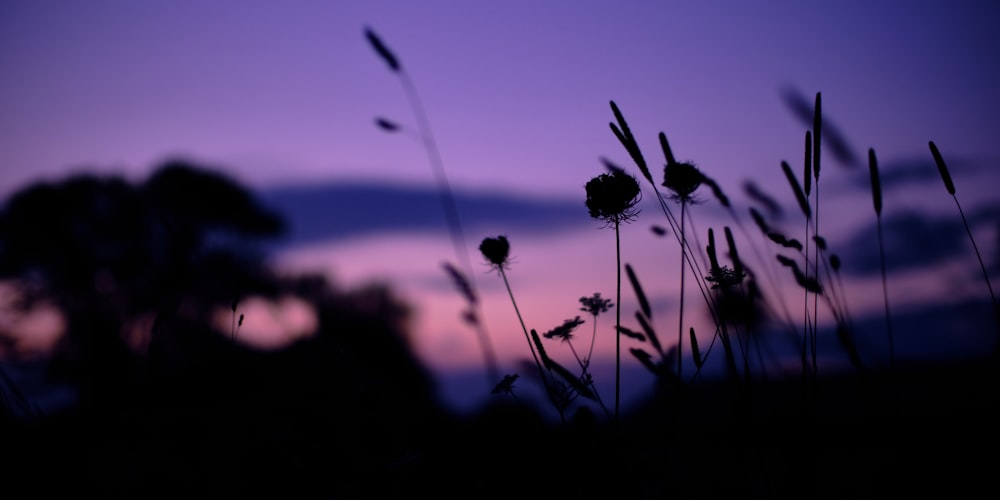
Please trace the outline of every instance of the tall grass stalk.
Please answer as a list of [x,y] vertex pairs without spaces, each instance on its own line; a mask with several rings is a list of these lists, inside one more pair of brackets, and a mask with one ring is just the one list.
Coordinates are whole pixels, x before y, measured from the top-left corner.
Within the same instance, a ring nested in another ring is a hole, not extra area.
[[[456,204],[453,196],[440,152],[432,131],[428,117],[413,81],[394,53],[371,28],[366,27],[364,33],[368,42],[393,73],[399,78],[418,125],[420,139],[423,144],[436,183],[446,219],[453,249],[474,291],[476,287],[470,257]],[[475,312],[480,322],[476,330],[484,353],[494,352],[490,337],[484,326],[481,308],[476,303]],[[496,367],[495,360],[486,355],[487,367]],[[379,120],[379,126],[386,130],[386,120]]]
[[[782,161],[781,166],[783,172],[795,196],[801,211],[805,218],[807,229],[812,221],[812,210],[809,203],[802,186],[797,180],[788,162]],[[811,320],[808,309],[808,299],[810,291],[808,287],[804,287],[805,298],[803,320],[803,335],[805,342],[803,346],[804,352],[808,347],[813,375],[816,375],[816,367],[815,326]],[[808,274],[809,270],[809,257],[807,249],[803,254],[805,265],[805,278],[809,278]]]
[[[812,168],[816,194],[814,198],[815,207],[815,219],[814,234],[820,235],[820,177],[822,134],[822,105],[821,92],[816,92],[813,120],[813,144],[812,151],[813,155]],[[814,377],[818,369],[816,363],[818,316],[818,296],[814,295],[813,308],[813,315],[814,325],[812,345],[812,352],[814,372]],[[819,247],[814,245],[813,275],[817,280],[819,275]]]
[[[954,200],[978,260],[980,264],[986,285],[989,291],[993,306],[995,320],[997,325],[998,335],[1000,335],[1000,308],[993,290],[985,264],[974,238],[966,217],[956,194],[956,190],[951,178],[948,168],[941,154],[936,145],[933,141],[929,141],[929,147],[934,158],[940,174],[947,190]],[[1000,343],[997,346],[997,352],[1000,352]]]
[[[661,210],[666,218],[676,240],[682,248],[686,248],[685,257],[685,262],[701,275],[703,274],[697,263],[691,256],[695,254],[687,244],[686,239],[682,239],[679,230],[680,226],[668,204],[663,193],[659,190],[659,184],[654,181],[640,148],[631,131],[623,115],[615,102],[611,100],[610,104],[617,123],[609,122],[609,127],[629,154],[644,177],[651,185]],[[697,285],[710,314],[717,326],[717,332],[723,343],[728,373],[734,377],[738,374],[727,327],[718,314],[717,306],[707,288],[701,280],[696,280]],[[659,140],[668,165],[677,163],[664,133],[660,131]]]
[[876,215],[877,231],[879,243],[880,261],[884,303],[889,352],[889,358],[890,368],[894,365],[895,361],[894,348],[894,340],[888,293],[883,231],[881,214],[883,205],[880,178],[876,155],[874,149],[870,148],[868,152],[869,167],[873,200],[873,207]]
[[[812,182],[812,134],[808,130],[805,135],[805,154],[803,184],[802,188],[808,205]],[[809,313],[809,293],[806,289],[804,296],[804,312],[803,310],[805,332],[804,337],[814,338],[815,329],[817,328],[815,310],[811,320]],[[809,254],[811,241],[810,232],[811,221],[807,214],[805,222],[805,241],[804,239],[805,273],[809,273],[810,256]],[[812,344],[813,340],[804,343],[804,346]],[[812,276],[817,277],[816,272]]]

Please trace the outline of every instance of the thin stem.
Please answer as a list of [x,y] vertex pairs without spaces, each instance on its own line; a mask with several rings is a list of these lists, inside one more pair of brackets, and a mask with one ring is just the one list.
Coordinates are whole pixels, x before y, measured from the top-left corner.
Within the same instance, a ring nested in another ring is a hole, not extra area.
[[534,359],[539,368],[540,372],[542,369],[541,364],[538,357],[518,307],[507,278],[505,272],[502,267],[498,269],[503,280],[511,300],[517,316]]
[[994,307],[995,317],[997,321],[998,333],[1000,333],[1000,309],[990,282],[988,273],[985,265],[966,218],[956,195],[953,194],[953,197],[972,245],[981,266],[982,272]]
[[888,293],[883,234],[881,217],[877,216],[877,227],[879,243],[881,270],[883,289],[884,303],[886,318],[889,352],[889,358],[890,368],[894,367],[894,340],[890,310]]
[[592,336],[586,359],[586,364],[588,368],[590,363],[591,363],[593,350],[595,343],[596,339],[597,323],[597,316],[596,313],[593,317],[593,323]]
[[[420,132],[420,136],[435,178],[444,210],[451,240],[455,253],[473,289],[477,289],[472,269],[471,262],[457,208],[444,167],[442,158],[431,128],[429,120],[417,92],[415,85],[405,69],[400,68],[398,74],[416,118]],[[476,331],[489,368],[495,379],[499,374],[490,337],[485,327],[482,308],[478,304],[474,306],[480,322]]]
[[[588,373],[589,359],[585,362],[580,358],[571,341],[567,341],[573,355],[578,362],[581,368],[581,380],[586,383],[587,379],[586,377]],[[588,384],[594,394],[596,400],[606,415],[610,417],[611,413],[603,402],[592,379],[591,379]]]
[[[793,341],[797,341],[797,334],[792,316],[787,303],[781,293],[775,276],[773,259],[766,259],[762,257],[761,251],[756,243],[755,239],[751,237],[742,220],[731,207],[727,207],[730,215],[736,223],[743,235],[750,244],[755,257],[764,268],[765,274],[768,280],[768,284],[772,287],[784,314],[785,327],[789,329],[790,337]],[[775,316],[778,316],[777,311],[771,306],[767,300],[763,301],[764,306],[773,312]]]
[[[814,321],[810,319],[808,306],[809,290],[804,289],[803,330],[803,335],[805,339],[804,348],[813,344],[815,340],[813,334],[813,330],[816,326]],[[811,223],[807,216],[805,227],[805,243],[804,256],[805,260],[804,265],[805,272],[807,276],[810,270],[810,256],[809,252],[810,246],[810,240],[809,236]],[[812,368],[814,373],[816,372],[815,358],[813,358]]]
[[449,231],[456,255],[461,259],[463,266],[467,273],[471,268],[471,261],[466,246],[457,208],[450,187],[437,144],[433,136],[427,115],[423,108],[414,84],[406,71],[400,71],[399,75],[418,123],[423,143],[434,175],[439,188],[441,200],[445,210]]
[[679,314],[678,333],[677,356],[677,374],[678,378],[682,378],[682,345],[684,329],[683,326],[684,304],[685,288],[685,270],[686,246],[685,223],[686,200],[682,198],[681,201],[680,236],[682,241],[681,246],[682,254],[681,259],[680,282],[680,295]]
[[620,224],[616,219],[615,224],[616,258],[616,329],[616,365],[615,388],[615,410],[614,414],[616,425],[620,422],[620,400],[621,378],[621,334],[620,330],[621,320],[621,260],[620,237]]
[[526,339],[539,372],[542,381],[547,393],[551,399],[552,395],[544,370],[537,354],[514,297],[507,277],[503,268],[498,266],[499,273],[503,279],[505,285]]
[[[817,336],[819,323],[818,312],[818,295],[814,293],[813,310],[812,356],[813,372],[814,376],[818,373],[817,358]],[[814,234],[819,235],[820,190],[819,185],[818,168],[814,184],[816,196],[815,197],[815,207],[814,211],[815,217],[815,229]],[[819,280],[819,244],[814,245],[814,256],[813,263],[814,267],[813,274],[815,279]],[[817,152],[817,165],[818,163],[818,150]]]

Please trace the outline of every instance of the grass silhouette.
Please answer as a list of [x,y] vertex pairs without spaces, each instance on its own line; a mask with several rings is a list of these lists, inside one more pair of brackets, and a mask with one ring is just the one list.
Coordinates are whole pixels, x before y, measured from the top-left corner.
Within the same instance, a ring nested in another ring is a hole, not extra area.
[[[587,182],[581,210],[615,230],[616,297],[614,303],[597,293],[579,299],[591,322],[591,346],[583,358],[573,345],[573,332],[585,321],[578,316],[539,334],[521,314],[506,274],[511,243],[503,236],[481,239],[480,252],[503,280],[529,347],[539,379],[498,369],[480,311],[482,300],[462,256],[466,244],[425,116],[417,113],[461,266],[442,266],[466,304],[463,318],[480,335],[491,403],[467,416],[450,414],[436,397],[433,378],[411,350],[405,328],[408,309],[384,286],[344,290],[320,276],[278,276],[248,250],[255,238],[273,234],[281,224],[239,186],[193,168],[164,168],[144,184],[91,176],[32,186],[15,194],[0,213],[0,276],[20,282],[27,299],[55,301],[71,320],[67,343],[54,357],[51,375],[81,385],[80,405],[54,414],[13,411],[32,404],[5,370],[0,372],[5,493],[50,496],[67,493],[107,497],[262,496],[360,498],[432,494],[439,497],[539,496],[652,498],[759,497],[876,497],[926,491],[936,485],[954,495],[991,486],[995,442],[982,437],[997,424],[996,356],[925,365],[905,361],[895,352],[886,271],[881,225],[882,193],[874,149],[869,154],[891,367],[880,366],[849,312],[840,261],[820,229],[819,169],[823,118],[817,92],[812,129],[806,133],[802,184],[786,161],[778,163],[806,222],[803,242],[777,229],[775,199],[748,184],[752,207],[739,208],[707,172],[676,160],[663,132],[657,134],[664,157],[664,179],[655,178],[622,111],[613,100],[611,129],[647,184],[663,215],[638,214],[639,181],[624,169],[604,159],[605,172]],[[677,343],[671,347],[659,334],[646,288],[658,275],[623,260],[620,225],[641,217],[653,217],[655,242],[676,240],[681,256],[678,296],[691,276],[711,320],[711,341],[700,341],[680,306]],[[238,307],[250,296],[276,299],[288,295],[303,299],[316,310],[317,334],[273,351],[251,349],[239,342],[255,318]],[[615,307],[615,406],[612,412],[598,396],[593,349],[600,315]],[[705,248],[698,241],[691,194],[705,185],[739,229],[707,227]],[[637,406],[620,408],[624,347],[655,382],[653,391]],[[802,359],[791,376],[762,355],[768,329],[792,335]],[[153,316],[148,345],[135,349],[118,334],[134,319]],[[818,340],[834,336],[850,371],[829,370],[819,357]],[[541,383],[558,418],[516,394],[516,384]],[[364,31],[369,44],[394,74],[405,75],[399,59],[371,30]],[[209,229],[221,226],[249,236],[224,249],[207,247]],[[638,305],[633,321],[622,318],[622,270]],[[549,342],[567,343],[580,372],[566,368]],[[797,321],[782,290],[793,287],[806,304]],[[933,141],[929,145],[950,196],[955,185]],[[749,213],[760,234],[748,232],[738,214]],[[987,271],[974,241],[994,309],[998,310]],[[400,126],[382,118],[376,125],[390,133]],[[223,327],[212,326],[213,312],[223,312]],[[821,322],[820,303],[833,322]],[[695,365],[694,374],[682,370],[685,360]],[[669,202],[680,202],[679,219]]]

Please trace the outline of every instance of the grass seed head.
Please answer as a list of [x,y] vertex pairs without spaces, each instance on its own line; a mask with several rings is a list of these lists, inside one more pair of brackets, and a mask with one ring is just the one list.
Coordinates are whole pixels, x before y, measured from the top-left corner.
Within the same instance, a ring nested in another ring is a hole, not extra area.
[[868,152],[869,163],[872,194],[873,198],[873,205],[877,216],[880,216],[882,211],[882,195],[880,183],[880,179],[876,157],[874,149],[870,148]]
[[366,27],[365,30],[365,36],[369,43],[379,56],[383,59],[393,72],[399,72],[401,68],[399,61],[395,56],[383,42],[379,36],[371,29]]
[[938,169],[946,188],[949,193],[954,196],[956,192],[956,190],[951,177],[949,171],[941,154],[933,141],[929,141],[929,147],[935,160]]

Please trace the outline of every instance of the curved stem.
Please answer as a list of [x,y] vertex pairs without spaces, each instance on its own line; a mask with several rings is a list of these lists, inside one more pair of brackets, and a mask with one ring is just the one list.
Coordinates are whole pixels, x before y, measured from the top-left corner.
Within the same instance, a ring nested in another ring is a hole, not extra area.
[[[421,102],[414,83],[405,70],[401,69],[398,74],[420,129],[420,138],[423,143],[436,182],[449,229],[449,233],[455,253],[473,289],[476,289],[475,279],[472,273],[471,259],[466,245],[457,207],[455,203],[438,146],[432,132],[429,120]],[[483,323],[480,323],[476,330],[491,377],[495,379],[499,376],[494,350],[490,337]],[[482,309],[478,304],[472,304],[480,321],[484,321]]]
[[981,266],[982,272],[994,307],[995,315],[997,320],[998,332],[1000,332],[1000,307],[999,307],[990,282],[988,273],[985,265],[966,218],[959,202],[957,196],[953,195],[955,202],[972,245]]
[[596,339],[597,323],[597,317],[596,313],[593,317],[593,323],[592,336],[586,359],[586,367],[589,367],[592,359],[592,354]]
[[886,318],[888,339],[889,355],[889,359],[890,369],[894,364],[894,341],[887,286],[887,281],[884,246],[881,219],[880,215],[877,219],[877,225],[879,244],[881,269],[883,289],[884,303]]
[[500,267],[499,272],[503,280],[516,313],[535,362],[537,366],[543,382],[548,390],[548,386],[542,366],[535,349],[533,343],[527,330],[521,314],[515,300],[508,280],[502,267]]

